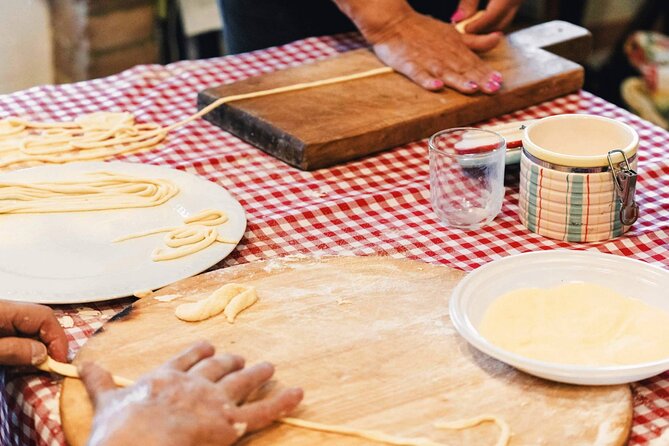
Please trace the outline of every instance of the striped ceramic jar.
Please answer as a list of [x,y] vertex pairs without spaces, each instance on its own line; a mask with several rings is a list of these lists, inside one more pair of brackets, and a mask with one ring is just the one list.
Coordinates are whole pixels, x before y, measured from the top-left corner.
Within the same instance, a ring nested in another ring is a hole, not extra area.
[[[550,238],[573,242],[590,242],[607,240],[621,235],[630,228],[621,222],[620,213],[622,204],[610,169],[607,155],[609,150],[620,149],[626,156],[632,169],[636,169],[638,137],[632,128],[624,124],[607,118],[585,115],[557,115],[537,121],[526,128],[523,137],[523,152],[521,156],[519,215],[521,222],[531,231]],[[624,160],[621,153],[612,156],[613,166],[617,169]]]

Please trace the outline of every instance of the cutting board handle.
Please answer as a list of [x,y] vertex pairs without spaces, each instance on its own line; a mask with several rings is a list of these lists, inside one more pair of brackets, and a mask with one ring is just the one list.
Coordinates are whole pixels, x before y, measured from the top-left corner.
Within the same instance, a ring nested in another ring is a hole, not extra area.
[[592,35],[588,30],[580,26],[563,21],[557,20],[536,25],[514,32],[508,35],[508,39],[513,45],[530,48],[541,48],[566,59],[579,63],[583,63],[590,54],[592,50]]

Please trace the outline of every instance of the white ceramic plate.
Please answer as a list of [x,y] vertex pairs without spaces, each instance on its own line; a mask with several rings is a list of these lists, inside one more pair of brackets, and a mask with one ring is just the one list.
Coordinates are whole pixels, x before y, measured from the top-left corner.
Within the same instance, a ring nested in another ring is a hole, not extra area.
[[94,302],[127,296],[139,291],[153,290],[198,273],[217,263],[233,251],[236,245],[217,243],[197,253],[175,260],[156,262],[151,261],[151,252],[161,244],[164,233],[119,243],[111,243],[116,238],[154,228],[183,224],[183,218],[207,208],[220,209],[228,215],[230,221],[217,228],[222,236],[239,241],[245,232],[246,220],[243,208],[227,191],[216,184],[185,172],[158,166],[114,162],[89,162],[25,169],[0,175],[0,181],[62,180],[95,171],[116,171],[143,177],[168,179],[179,187],[180,193],[165,203],[156,207],[106,211],[48,214],[16,214],[0,215],[0,299],[53,304]]
[[567,365],[534,360],[510,352],[492,344],[481,335],[477,328],[488,306],[495,299],[508,292],[519,288],[536,287],[547,288],[573,282],[588,282],[608,287],[626,296],[640,299],[653,306],[669,312],[669,271],[651,265],[644,262],[613,255],[583,251],[555,250],[528,253],[511,256],[488,263],[467,275],[454,290],[450,300],[450,315],[454,325],[460,334],[477,349],[495,358],[530,374],[559,382],[588,385],[606,385],[633,382],[653,376],[669,369],[669,358],[659,361],[633,365],[600,367]]

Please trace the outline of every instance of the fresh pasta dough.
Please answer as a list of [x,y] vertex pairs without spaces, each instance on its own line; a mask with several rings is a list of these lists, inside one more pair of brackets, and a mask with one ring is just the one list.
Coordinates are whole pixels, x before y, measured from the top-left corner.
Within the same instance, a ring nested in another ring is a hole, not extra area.
[[669,312],[650,306],[639,300],[623,296],[603,286],[587,283],[573,283],[549,289],[532,288],[516,290],[499,297],[489,305],[479,325],[480,333],[492,343],[511,352],[533,359],[556,363],[607,366],[641,363],[669,358]]
[[224,313],[229,323],[233,323],[238,314],[255,303],[258,299],[255,289],[251,287],[235,296],[232,299],[224,309]]
[[176,195],[179,191],[178,187],[166,180],[157,178],[143,178],[112,172],[89,172],[81,178],[63,181],[37,182],[0,182],[0,214],[77,212],[150,207],[161,205]]
[[462,34],[467,34],[466,29],[467,25],[476,21],[481,18],[481,16],[486,12],[482,10],[477,12],[472,16],[457,23],[456,23],[455,27],[458,32]]
[[[357,437],[395,446],[448,446],[442,443],[435,442],[427,438],[422,437],[410,438],[391,435],[375,430],[360,429],[339,425],[331,425],[294,418],[287,417],[280,419],[282,423],[298,427],[337,434]],[[459,420],[451,422],[438,422],[434,423],[434,427],[440,429],[451,429],[458,430],[470,428],[485,422],[495,422],[500,428],[500,436],[494,446],[507,446],[511,435],[509,425],[501,418],[494,415],[482,415],[469,419]]]
[[279,419],[282,423],[302,428],[324,432],[342,435],[357,437],[381,443],[398,446],[447,446],[443,444],[435,442],[427,438],[422,437],[412,438],[401,437],[387,434],[381,431],[364,429],[353,428],[348,426],[324,424],[290,417]]
[[218,239],[218,234],[215,228],[201,225],[187,225],[177,228],[169,232],[164,238],[165,248],[158,248],[152,252],[152,261],[161,261],[177,259],[200,251],[212,245]]
[[129,113],[98,112],[83,115],[72,121],[60,122],[40,122],[11,117],[0,120],[0,170],[14,169],[42,164],[60,164],[69,162],[103,160],[115,156],[152,148],[164,140],[169,130],[154,123],[137,124],[133,115]]
[[220,98],[198,112],[179,122],[163,127],[155,123],[136,123],[133,115],[129,113],[99,112],[83,115],[73,121],[57,122],[40,122],[11,117],[0,120],[0,170],[14,169],[42,164],[58,164],[76,161],[104,160],[114,156],[152,149],[162,142],[170,131],[188,124],[224,104],[230,102],[323,86],[393,72],[391,67],[382,67],[363,72],[266,90],[235,95]]
[[460,420],[449,422],[436,422],[434,427],[442,429],[452,429],[459,430],[473,427],[485,422],[494,422],[500,429],[500,436],[494,446],[507,446],[511,436],[510,428],[506,421],[500,417],[495,415],[481,415],[473,418]]
[[228,321],[232,323],[237,315],[257,301],[257,294],[254,287],[241,285],[236,283],[230,283],[224,285],[215,291],[206,298],[196,302],[180,304],[175,310],[176,317],[187,322],[197,322],[208,319],[224,312]]
[[167,233],[164,238],[164,246],[155,249],[151,255],[153,261],[163,261],[176,259],[193,254],[207,248],[216,242],[232,244],[236,244],[236,241],[221,236],[215,227],[228,222],[228,217],[224,212],[216,209],[207,209],[184,219],[184,225],[158,228],[117,238],[114,242],[120,242],[162,233]]

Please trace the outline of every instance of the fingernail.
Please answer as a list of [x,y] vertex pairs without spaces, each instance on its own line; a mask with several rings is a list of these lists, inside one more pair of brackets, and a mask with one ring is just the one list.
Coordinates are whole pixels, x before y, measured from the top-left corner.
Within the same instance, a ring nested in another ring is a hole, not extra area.
[[444,87],[444,82],[438,79],[433,79],[428,82],[428,88],[433,89],[439,89]]
[[479,88],[479,84],[473,81],[468,81],[465,85],[466,88],[473,90],[478,90]]
[[461,9],[457,9],[455,13],[451,16],[451,22],[456,22],[461,21],[464,17],[464,13]]
[[38,342],[31,342],[31,361],[33,365],[38,365],[43,363],[47,358],[47,351],[46,347],[42,344]]
[[495,71],[491,74],[490,79],[491,80],[500,84],[502,83],[503,79],[502,73]]
[[495,92],[499,90],[501,86],[499,83],[491,80],[486,84],[486,88],[490,91]]

